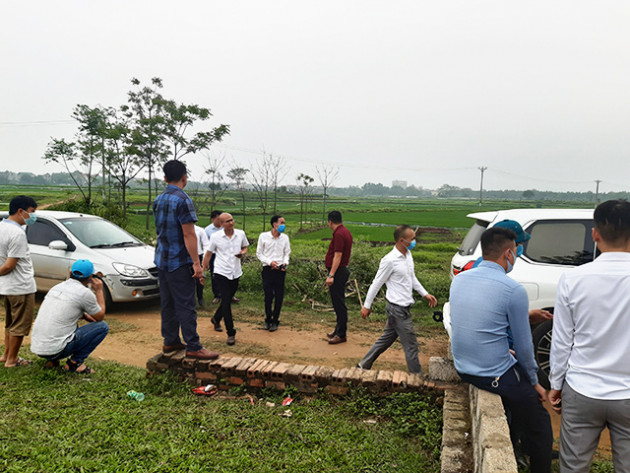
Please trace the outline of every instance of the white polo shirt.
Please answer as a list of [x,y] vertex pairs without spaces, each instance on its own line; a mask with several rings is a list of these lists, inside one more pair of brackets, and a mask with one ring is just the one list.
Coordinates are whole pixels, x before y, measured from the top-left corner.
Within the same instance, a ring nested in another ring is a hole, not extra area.
[[289,261],[289,256],[291,252],[290,244],[288,236],[282,233],[279,234],[278,238],[274,238],[273,233],[270,231],[261,233],[258,240],[256,255],[263,265],[264,266],[270,266],[272,261],[282,264],[288,265]]
[[197,238],[198,255],[203,256],[208,249],[209,245],[209,239],[205,231],[205,229],[197,225],[194,226]]
[[235,256],[245,247],[249,247],[249,243],[243,231],[238,229],[234,229],[231,238],[226,235],[223,228],[213,234],[210,240],[209,251],[216,255],[214,263],[214,274],[219,274],[231,280],[239,278],[242,274],[241,262],[241,258]]
[[428,294],[415,275],[413,258],[409,250],[403,255],[395,246],[390,252],[381,259],[378,271],[369,289],[365,299],[364,307],[370,309],[373,301],[383,284],[387,286],[386,297],[387,301],[400,306],[408,306],[414,303],[412,291],[415,290],[423,297]]
[[0,277],[0,295],[22,295],[31,294],[36,292],[36,285],[34,277],[34,271],[31,259],[27,238],[25,232],[19,224],[7,218],[0,222],[0,265],[4,264],[8,258],[18,258],[16,267],[9,273]]

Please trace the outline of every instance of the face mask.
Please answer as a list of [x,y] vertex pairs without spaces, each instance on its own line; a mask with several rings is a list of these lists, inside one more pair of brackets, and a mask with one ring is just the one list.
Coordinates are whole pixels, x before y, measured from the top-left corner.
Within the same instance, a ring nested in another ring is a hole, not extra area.
[[[507,265],[506,274],[512,271],[514,266],[514,263],[510,262],[510,259],[506,256]],[[516,259],[516,256],[512,250],[508,250],[513,257],[515,263]]]
[[415,239],[410,242],[409,246],[405,247],[408,248],[406,249],[410,251],[414,249],[416,245],[416,241]]
[[277,232],[283,233],[285,231],[286,225],[284,224],[280,224],[277,229],[279,231]]
[[28,227],[29,226],[36,222],[37,218],[37,217],[36,213],[30,213],[28,219],[25,219],[25,223]]

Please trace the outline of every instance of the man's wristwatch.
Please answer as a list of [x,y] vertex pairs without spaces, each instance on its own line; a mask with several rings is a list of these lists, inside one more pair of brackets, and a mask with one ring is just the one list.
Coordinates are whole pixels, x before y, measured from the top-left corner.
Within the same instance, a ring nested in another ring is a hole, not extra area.
[[333,278],[334,278],[334,275],[330,273],[329,273],[328,277]]

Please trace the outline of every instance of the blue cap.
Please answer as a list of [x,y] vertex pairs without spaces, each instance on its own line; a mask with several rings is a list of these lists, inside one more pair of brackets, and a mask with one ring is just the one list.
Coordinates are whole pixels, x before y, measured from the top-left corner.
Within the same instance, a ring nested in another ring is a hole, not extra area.
[[86,259],[82,259],[74,262],[71,268],[71,274],[75,277],[81,279],[86,279],[93,275],[94,271],[94,266],[92,262]]
[[516,244],[521,243],[530,239],[530,234],[526,233],[523,229],[521,225],[517,222],[513,220],[508,220],[506,219],[495,224],[494,227],[498,227],[505,228],[512,231],[516,234]]

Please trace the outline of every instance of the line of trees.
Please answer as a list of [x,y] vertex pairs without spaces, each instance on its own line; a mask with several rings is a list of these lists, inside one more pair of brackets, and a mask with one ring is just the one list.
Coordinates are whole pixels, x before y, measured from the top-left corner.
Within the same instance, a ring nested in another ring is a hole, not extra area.
[[196,132],[192,130],[197,123],[208,121],[212,116],[210,109],[194,104],[181,104],[162,95],[163,81],[157,77],[152,79],[150,85],[143,85],[136,77],[131,80],[133,88],[128,93],[128,103],[115,107],[76,105],[71,116],[79,123],[74,141],[52,137],[42,158],[47,162],[57,163],[64,167],[88,207],[93,203],[93,192],[99,175],[103,202],[111,204],[111,190],[114,186],[120,189],[120,198],[124,217],[127,209],[127,190],[132,180],[141,175],[147,175],[146,183],[148,190],[146,220],[146,228],[149,228],[150,210],[157,184],[161,177],[159,169],[164,162],[171,159],[181,160],[185,157],[210,148],[213,143],[220,141],[230,132],[230,127],[226,124]]

